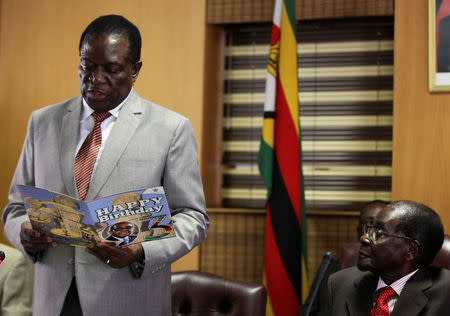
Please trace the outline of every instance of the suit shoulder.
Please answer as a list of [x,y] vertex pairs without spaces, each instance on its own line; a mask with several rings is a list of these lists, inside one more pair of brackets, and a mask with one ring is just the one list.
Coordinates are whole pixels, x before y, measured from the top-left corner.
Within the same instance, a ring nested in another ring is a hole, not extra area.
[[60,115],[66,112],[66,111],[70,111],[73,107],[79,105],[81,106],[81,96],[77,96],[58,103],[46,106],[36,110],[32,112],[31,116],[37,119],[41,118],[42,117],[47,117],[51,116]]
[[333,278],[334,279],[348,279],[350,275],[351,276],[358,276],[363,275],[368,272],[363,272],[356,267],[348,267],[350,268],[343,269],[336,272],[331,275]]
[[340,288],[349,284],[358,283],[364,284],[372,282],[373,280],[378,278],[370,271],[362,271],[355,267],[351,267],[336,272],[336,273],[330,275],[329,279],[329,283],[339,287]]
[[151,101],[144,99],[142,99],[146,108],[149,112],[150,115],[156,115],[159,117],[163,117],[177,122],[184,121],[189,121],[189,119],[181,114]]
[[0,250],[4,252],[5,254],[5,260],[4,258],[5,263],[12,263],[12,265],[18,264],[16,263],[18,262],[25,262],[26,260],[22,253],[18,250],[5,244],[1,243],[0,244]]

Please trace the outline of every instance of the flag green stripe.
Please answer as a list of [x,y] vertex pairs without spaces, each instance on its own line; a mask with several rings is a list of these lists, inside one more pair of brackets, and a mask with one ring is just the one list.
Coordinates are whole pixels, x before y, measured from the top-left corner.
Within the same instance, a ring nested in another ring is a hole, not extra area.
[[[295,10],[295,1],[293,0],[284,0],[284,5],[286,9],[286,12],[288,16],[290,22],[290,26],[294,35],[296,34],[296,29]],[[294,38],[296,38],[295,35]]]
[[270,194],[272,183],[273,158],[274,154],[273,148],[264,141],[264,139],[261,139],[260,149],[259,154],[258,164],[261,176],[265,184],[267,185],[268,189],[267,195],[270,196]]

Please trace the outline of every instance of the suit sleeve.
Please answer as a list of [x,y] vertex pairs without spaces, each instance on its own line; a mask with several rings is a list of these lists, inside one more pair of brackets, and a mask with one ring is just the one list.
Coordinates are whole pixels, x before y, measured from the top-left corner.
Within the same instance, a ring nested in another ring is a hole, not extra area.
[[171,209],[175,227],[176,237],[161,240],[157,242],[146,242],[142,243],[145,255],[145,267],[142,277],[154,273],[188,253],[191,250],[205,239],[209,225],[209,218],[206,213],[206,209],[203,189],[198,166],[198,155],[194,132],[189,120],[183,118],[180,122],[175,130],[166,159],[163,183],[169,205]]
[[333,284],[334,278],[333,274],[331,274],[328,279],[328,300],[326,301],[325,308],[327,314],[330,315],[331,315],[332,308],[333,304]]
[[27,133],[20,157],[12,180],[8,197],[9,201],[2,214],[2,219],[4,226],[4,234],[14,247],[18,249],[27,257],[34,262],[36,259],[28,254],[24,249],[20,241],[20,232],[22,223],[29,220],[25,207],[19,192],[15,184],[21,184],[35,186],[34,177],[33,130],[33,116],[31,116],[28,125]]

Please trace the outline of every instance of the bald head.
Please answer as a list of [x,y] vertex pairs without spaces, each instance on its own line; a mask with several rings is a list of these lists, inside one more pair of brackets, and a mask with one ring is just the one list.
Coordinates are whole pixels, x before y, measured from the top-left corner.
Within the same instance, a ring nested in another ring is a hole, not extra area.
[[420,245],[420,254],[418,260],[418,266],[425,266],[430,264],[442,246],[444,238],[444,231],[442,222],[439,216],[434,210],[423,204],[406,200],[402,201],[396,201],[389,204],[388,207],[394,211],[399,219],[399,223],[396,227],[396,231],[419,241]]

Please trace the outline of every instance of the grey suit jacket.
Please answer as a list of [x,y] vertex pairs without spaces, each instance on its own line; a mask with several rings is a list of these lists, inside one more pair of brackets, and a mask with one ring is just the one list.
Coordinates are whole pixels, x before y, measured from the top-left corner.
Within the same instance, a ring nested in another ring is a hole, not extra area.
[[[194,132],[188,119],[167,109],[141,98],[133,89],[117,119],[100,157],[86,197],[87,201],[100,197],[131,190],[163,185],[171,208],[177,237],[142,243],[145,255],[145,268],[141,279],[134,279],[128,268],[114,269],[80,248],[62,245],[45,251],[36,263],[33,314],[46,316],[59,315],[71,280],[75,275],[82,309],[85,315],[130,315],[139,314],[167,316],[171,314],[170,273],[170,264],[188,252],[206,238],[209,221],[205,208],[204,196],[198,166],[198,157]],[[35,111],[29,121],[27,135],[9,193],[9,202],[3,214],[6,235],[13,245],[26,254],[19,240],[20,225],[28,219],[23,204],[15,184],[33,185],[77,197],[77,192],[73,171],[82,99],[77,97],[67,101]]]
[[[390,316],[435,316],[450,315],[450,271],[443,269],[434,267],[420,268],[407,282]],[[330,302],[331,310],[330,315],[342,316],[346,315],[357,316],[368,315],[373,305],[373,295],[379,278],[371,272],[363,272],[354,267],[334,273],[330,276],[328,282],[330,294]]]

